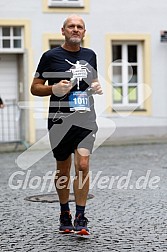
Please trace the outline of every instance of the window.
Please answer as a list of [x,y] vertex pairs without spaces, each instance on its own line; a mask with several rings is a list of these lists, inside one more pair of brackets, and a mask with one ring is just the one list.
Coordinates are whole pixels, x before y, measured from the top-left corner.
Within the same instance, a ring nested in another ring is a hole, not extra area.
[[[57,40],[51,39],[53,40],[49,40],[49,48],[52,49],[56,47],[57,47],[61,46],[64,42],[64,40],[58,39]],[[81,46],[83,46],[83,40],[81,43]]]
[[51,50],[52,49],[56,47],[58,47],[62,45],[64,41],[62,40],[49,40],[49,45]]
[[112,106],[114,110],[124,110],[142,109],[143,103],[142,104],[143,98],[143,93],[142,86],[138,84],[143,83],[143,72],[142,57],[143,59],[142,52],[142,42],[132,41],[134,42],[128,41],[112,41],[112,59],[111,70],[112,78],[111,76],[112,82],[112,100],[113,102]]
[[3,26],[1,27],[0,28],[0,50],[7,51],[18,51],[23,49],[23,31],[22,27],[18,26]]
[[90,11],[90,0],[42,0],[42,8],[44,13],[89,13]]
[[60,7],[67,8],[65,7],[70,8],[80,8],[84,7],[83,0],[48,0],[48,7],[53,8]]

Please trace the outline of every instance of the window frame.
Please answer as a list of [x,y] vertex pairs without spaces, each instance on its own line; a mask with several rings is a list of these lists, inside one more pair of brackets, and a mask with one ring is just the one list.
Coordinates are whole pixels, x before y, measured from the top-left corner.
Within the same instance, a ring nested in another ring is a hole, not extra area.
[[[24,28],[23,26],[7,25],[1,25],[0,28],[0,53],[9,53],[7,52],[14,53],[23,53],[24,51]],[[3,36],[2,32],[4,27],[9,27],[10,29],[10,35],[8,36]],[[19,36],[14,36],[14,28],[20,28],[21,30],[21,35]],[[9,40],[10,42],[10,47],[3,47],[3,43],[2,45],[4,39]],[[17,39],[21,41],[21,47],[14,47],[14,40],[16,40]]]
[[[51,5],[51,1],[56,1],[54,0],[48,0],[48,4],[47,2],[49,8],[84,8],[84,1],[82,0],[55,0],[58,1],[62,1],[56,4],[58,5]],[[75,1],[79,2],[79,5],[78,6],[74,4],[75,3],[77,2]],[[74,2],[73,3],[72,5],[70,2]]]
[[113,92],[111,82],[112,82],[111,77],[111,72],[112,52],[112,48],[111,46],[112,42],[119,41],[138,41],[142,42],[143,48],[143,60],[142,58],[143,66],[143,84],[145,83],[147,85],[143,85],[143,93],[144,98],[143,105],[141,109],[136,108],[135,110],[126,110],[120,109],[118,113],[123,115],[129,115],[129,111],[132,115],[151,115],[152,111],[152,96],[147,97],[148,92],[148,88],[151,89],[151,38],[150,34],[125,34],[117,33],[119,34],[114,34],[108,33],[110,34],[106,34],[105,45],[106,50],[105,51],[106,58],[105,62],[106,76],[106,105],[107,109],[106,112],[108,116],[112,115],[116,113],[112,106],[113,102]]
[[68,6],[60,7],[49,7],[48,4],[48,0],[42,0],[42,11],[45,13],[89,13],[90,11],[90,0],[83,0],[83,7],[66,7]]
[[[56,44],[62,44],[63,41],[64,43],[64,36],[60,33],[44,33],[43,36],[43,51],[46,51],[50,49],[50,41],[54,41],[58,43]],[[83,39],[83,47],[89,47],[90,45],[90,38],[89,34],[86,34],[84,38]]]
[[[112,60],[111,67],[112,67],[111,72],[111,79],[113,79],[113,66],[121,66],[122,68],[122,82],[116,83],[113,82],[112,86],[115,87],[122,87],[122,93],[123,91],[122,99],[122,103],[114,103],[114,98],[113,101],[112,106],[114,110],[132,110],[137,107],[135,106],[140,106],[139,110],[140,109],[143,109],[143,103],[141,106],[141,102],[143,99],[142,90],[142,86],[137,84],[143,83],[143,71],[142,60],[143,56],[142,47],[142,42],[138,41],[113,41],[111,45],[111,47],[114,45],[121,45],[122,51],[122,62],[114,63]],[[128,74],[128,70],[127,68],[132,66],[137,66],[138,68],[138,78],[137,82],[130,83],[129,80]],[[133,45],[137,46],[137,62],[133,62],[133,63],[128,62],[128,47],[129,45]],[[128,93],[128,88],[130,87],[137,87],[137,102],[131,103],[128,102],[129,98]]]

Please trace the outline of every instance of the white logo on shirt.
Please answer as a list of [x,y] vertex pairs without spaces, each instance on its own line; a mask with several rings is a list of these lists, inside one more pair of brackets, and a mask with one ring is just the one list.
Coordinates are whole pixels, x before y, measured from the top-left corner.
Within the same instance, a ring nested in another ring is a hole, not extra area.
[[73,81],[75,78],[77,81],[77,88],[79,91],[79,83],[83,78],[87,78],[88,72],[92,72],[86,67],[88,64],[89,63],[83,64],[82,64],[78,61],[75,62],[77,63],[73,63],[66,59],[64,60],[74,67],[75,68],[71,68],[71,69],[67,71],[72,72],[72,77]]

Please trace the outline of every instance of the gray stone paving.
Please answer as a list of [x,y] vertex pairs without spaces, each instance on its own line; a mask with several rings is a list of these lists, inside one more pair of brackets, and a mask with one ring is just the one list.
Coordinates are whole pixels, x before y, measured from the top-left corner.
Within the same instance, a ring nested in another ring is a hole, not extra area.
[[[23,199],[28,196],[48,193],[49,183],[41,193],[42,182],[37,188],[37,183],[40,177],[44,176],[48,171],[54,172],[55,163],[51,153],[46,156],[28,170],[22,170],[16,166],[15,160],[21,152],[9,153],[0,153],[0,181],[1,197],[0,204],[1,208],[0,243],[0,252],[17,251],[26,252],[30,251],[34,252],[43,251],[53,252],[60,251],[115,251],[126,252],[130,251],[134,252],[167,251],[167,148],[167,144],[115,146],[101,147],[95,151],[91,157],[92,180],[96,177],[97,180],[94,186],[90,191],[95,197],[87,202],[86,214],[90,221],[89,226],[91,233],[90,237],[87,239],[80,238],[73,235],[60,235],[58,232],[59,203],[52,203],[30,202]],[[13,173],[18,171],[23,173],[17,174],[12,183],[19,187],[19,180],[23,180],[24,184],[20,186],[20,189],[11,189],[8,184],[10,178]],[[75,207],[74,202],[70,203],[72,213],[74,214]],[[28,171],[31,172],[29,177],[25,182],[25,177]],[[39,177],[35,180],[34,175]],[[30,189],[33,185],[35,189]],[[32,155],[37,154],[33,151]],[[100,174],[98,178],[95,175]]]

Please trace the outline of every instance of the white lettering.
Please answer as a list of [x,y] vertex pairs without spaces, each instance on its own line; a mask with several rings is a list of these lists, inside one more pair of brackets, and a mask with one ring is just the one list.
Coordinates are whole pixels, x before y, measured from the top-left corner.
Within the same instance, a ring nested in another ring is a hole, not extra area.
[[16,172],[15,172],[10,176],[9,181],[8,183],[10,188],[13,189],[20,189],[22,187],[23,181],[24,180],[17,180],[17,185],[14,185],[13,183],[13,179],[16,178],[14,177],[18,175],[22,175],[22,176],[26,173],[22,171],[18,171]]

